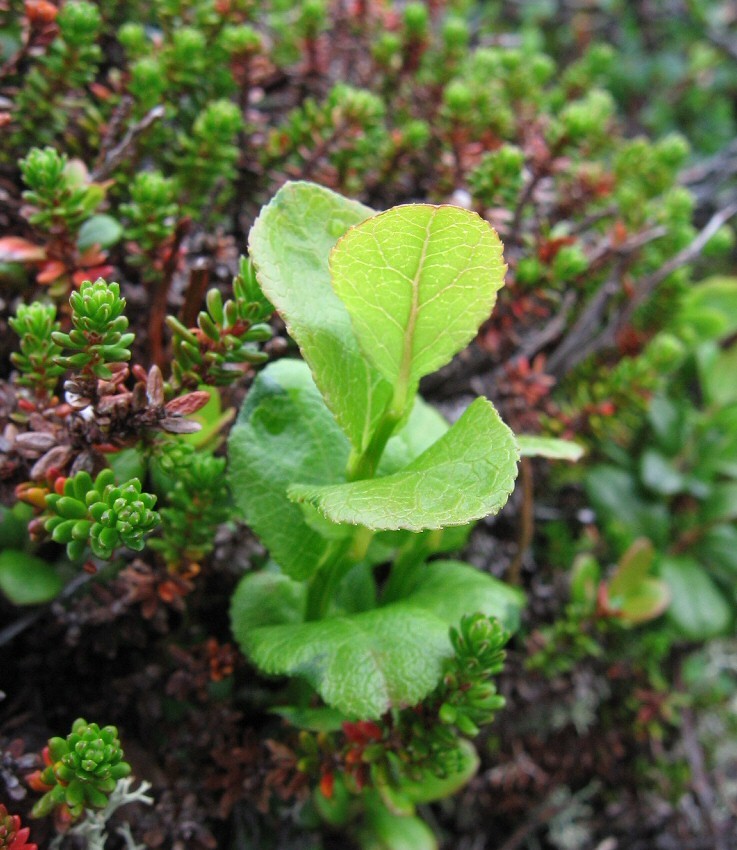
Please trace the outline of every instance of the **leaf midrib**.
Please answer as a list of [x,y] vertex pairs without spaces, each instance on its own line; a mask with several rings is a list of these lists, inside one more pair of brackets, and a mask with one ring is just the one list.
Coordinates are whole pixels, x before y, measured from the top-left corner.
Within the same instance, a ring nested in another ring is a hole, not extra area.
[[[415,332],[420,309],[419,300],[419,285],[431,237],[431,230],[438,209],[433,209],[425,228],[425,236],[416,271],[410,282],[411,290],[411,303],[407,326],[405,330],[403,349],[395,394],[395,403],[397,399],[397,393],[401,392],[402,409],[406,400],[413,357]],[[397,413],[403,413],[399,409]]]

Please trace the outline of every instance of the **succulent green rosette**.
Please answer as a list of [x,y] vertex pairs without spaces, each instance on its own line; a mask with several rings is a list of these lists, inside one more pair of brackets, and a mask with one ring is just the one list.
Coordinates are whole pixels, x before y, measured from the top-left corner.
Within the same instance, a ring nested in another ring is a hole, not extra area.
[[44,754],[48,766],[32,779],[35,787],[46,786],[48,790],[32,809],[33,817],[43,817],[59,807],[66,807],[73,821],[78,819],[86,809],[101,809],[107,806],[109,798],[118,781],[131,773],[131,767],[124,759],[124,753],[118,737],[118,729],[112,725],[101,728],[95,723],[88,723],[80,717],[74,722],[71,733],[65,738],[55,737],[50,739]]
[[46,496],[47,510],[51,515],[45,520],[45,528],[55,542],[66,544],[69,557],[73,560],[81,558],[88,543],[96,557],[109,559],[116,548],[122,545],[139,552],[145,546],[145,536],[159,524],[161,518],[155,510],[156,496],[142,491],[139,479],[132,479],[120,485],[115,484],[113,470],[107,469],[100,472],[94,482],[87,471],[82,471],[65,481],[61,495],[54,493]]

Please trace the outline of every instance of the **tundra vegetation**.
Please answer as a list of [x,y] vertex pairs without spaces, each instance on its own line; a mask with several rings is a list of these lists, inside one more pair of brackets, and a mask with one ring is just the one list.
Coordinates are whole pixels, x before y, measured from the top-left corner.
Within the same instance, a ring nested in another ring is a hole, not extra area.
[[29,0],[0,4],[0,740],[0,848],[374,850],[728,847],[735,832],[737,487],[737,283],[732,221],[737,213],[737,20],[729,2],[368,2],[269,0]]

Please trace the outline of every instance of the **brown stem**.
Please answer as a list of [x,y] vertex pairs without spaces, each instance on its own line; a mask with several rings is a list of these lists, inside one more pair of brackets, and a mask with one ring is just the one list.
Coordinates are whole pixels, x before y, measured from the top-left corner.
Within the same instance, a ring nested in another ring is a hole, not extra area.
[[151,362],[164,371],[166,364],[163,336],[164,327],[167,310],[168,296],[172,281],[177,265],[180,246],[188,231],[191,223],[190,219],[184,219],[178,223],[175,230],[170,253],[165,263],[161,275],[154,281],[148,324],[149,353]]
[[120,143],[105,154],[103,160],[95,168],[91,175],[92,181],[98,181],[107,177],[128,154],[139,136],[164,116],[165,110],[161,104],[150,110],[140,121],[130,127]]
[[300,179],[305,180],[310,178],[314,169],[319,163],[322,158],[328,153],[331,147],[335,142],[339,141],[344,131],[348,129],[350,125],[345,119],[341,119],[335,126],[327,138],[321,141],[303,163],[300,175]]
[[186,328],[194,326],[203,301],[210,277],[210,267],[206,260],[202,259],[190,269],[189,281],[184,298],[184,302],[180,311],[179,319]]
[[520,521],[517,552],[507,571],[507,581],[511,584],[517,586],[521,584],[521,569],[524,556],[532,542],[534,531],[534,485],[531,458],[523,457],[520,461],[520,481],[522,492],[522,502],[520,512]]

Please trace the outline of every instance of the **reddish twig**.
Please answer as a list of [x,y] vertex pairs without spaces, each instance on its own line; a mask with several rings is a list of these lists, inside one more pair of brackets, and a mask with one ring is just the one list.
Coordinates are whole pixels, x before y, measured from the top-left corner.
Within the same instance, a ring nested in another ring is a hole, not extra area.
[[161,276],[154,282],[149,316],[148,329],[149,350],[151,362],[163,370],[166,364],[166,360],[163,339],[163,334],[168,302],[168,296],[172,280],[177,267],[180,248],[192,222],[188,218],[180,221],[175,229],[169,254],[164,265]]

